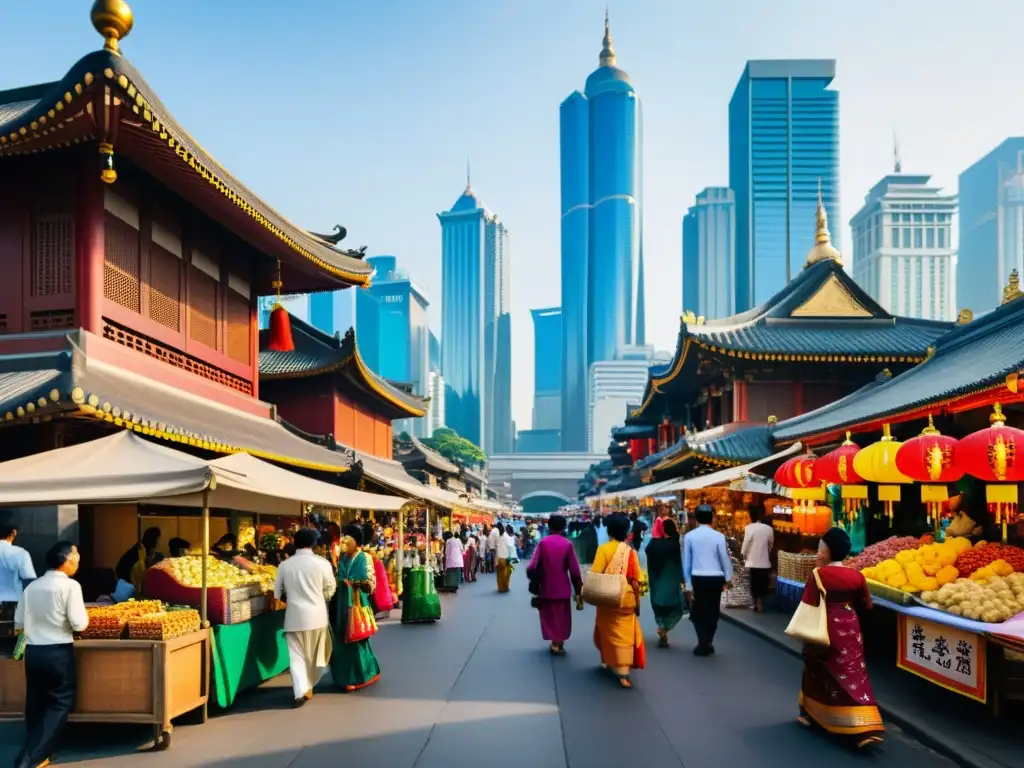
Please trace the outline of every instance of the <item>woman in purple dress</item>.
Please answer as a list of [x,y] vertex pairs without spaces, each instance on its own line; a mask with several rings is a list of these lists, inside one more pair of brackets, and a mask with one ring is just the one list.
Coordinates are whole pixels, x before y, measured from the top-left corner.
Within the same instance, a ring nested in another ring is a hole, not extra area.
[[550,535],[539,541],[527,570],[531,592],[535,595],[534,605],[538,608],[543,639],[550,642],[550,652],[554,655],[564,655],[564,643],[571,635],[571,601],[575,593],[577,611],[582,609],[582,580],[578,561],[572,544],[565,535],[566,521],[564,517],[556,515],[549,519]]

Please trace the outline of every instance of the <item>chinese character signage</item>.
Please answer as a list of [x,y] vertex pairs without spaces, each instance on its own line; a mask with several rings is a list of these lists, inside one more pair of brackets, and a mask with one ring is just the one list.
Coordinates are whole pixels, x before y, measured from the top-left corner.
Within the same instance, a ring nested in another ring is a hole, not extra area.
[[952,627],[901,614],[898,625],[898,666],[945,688],[984,703],[987,697],[985,637]]

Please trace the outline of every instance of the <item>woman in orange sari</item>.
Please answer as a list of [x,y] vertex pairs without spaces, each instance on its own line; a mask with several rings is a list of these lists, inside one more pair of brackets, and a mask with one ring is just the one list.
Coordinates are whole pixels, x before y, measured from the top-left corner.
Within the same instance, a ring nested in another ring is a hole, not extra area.
[[[800,724],[806,727],[816,724],[829,733],[851,741],[858,749],[881,743],[884,727],[866,669],[863,639],[857,612],[872,609],[872,602],[864,576],[857,570],[841,565],[851,548],[849,535],[840,528],[832,528],[821,538],[817,558],[817,570],[824,590],[828,621],[829,647],[805,644],[803,680],[799,696]],[[808,579],[801,601],[815,607],[820,604],[821,594],[813,577]]]
[[622,606],[617,608],[597,606],[594,634],[594,643],[601,655],[602,667],[609,669],[617,676],[622,688],[631,688],[630,669],[645,669],[646,651],[639,619],[641,569],[636,552],[626,541],[630,532],[630,519],[622,515],[616,515],[607,519],[606,524],[610,540],[598,548],[592,569],[596,573],[620,574],[626,577],[627,587]]

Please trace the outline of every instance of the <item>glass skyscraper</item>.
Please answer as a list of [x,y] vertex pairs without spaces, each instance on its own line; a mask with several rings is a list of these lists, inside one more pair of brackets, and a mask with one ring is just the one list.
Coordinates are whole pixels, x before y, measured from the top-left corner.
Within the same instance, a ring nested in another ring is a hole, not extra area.
[[511,411],[511,381],[510,270],[509,233],[502,222],[479,201],[467,180],[467,188],[449,211],[438,214],[442,232],[442,311],[441,370],[445,385],[445,424],[489,454],[511,452],[513,437]]
[[[835,60],[757,60],[748,62],[729,104],[729,184],[736,198],[736,229],[735,312],[741,312],[763,303],[788,283],[802,269],[816,216],[818,184],[821,179],[823,202],[835,221],[841,221],[839,198],[839,93],[829,87],[835,76]],[[842,248],[837,234],[832,240],[836,248]]]
[[562,357],[562,320],[560,308],[531,309],[534,327],[534,399],[532,421],[532,430],[559,430],[561,421]]
[[708,187],[697,195],[695,203],[684,218],[682,231],[683,253],[682,309],[710,319],[724,318],[735,314],[735,201],[732,189],[721,187]]
[[956,280],[958,305],[980,313],[992,309],[1000,303],[1003,290],[1013,269],[1024,271],[1024,137],[1013,137],[1006,140],[959,175],[959,253]]
[[618,68],[607,15],[599,66],[588,78],[583,92],[573,92],[560,106],[562,335],[562,446],[565,451],[587,451],[588,442],[586,405],[589,367],[593,362],[614,359],[620,347],[644,343],[644,321],[642,233],[642,107],[626,72]]

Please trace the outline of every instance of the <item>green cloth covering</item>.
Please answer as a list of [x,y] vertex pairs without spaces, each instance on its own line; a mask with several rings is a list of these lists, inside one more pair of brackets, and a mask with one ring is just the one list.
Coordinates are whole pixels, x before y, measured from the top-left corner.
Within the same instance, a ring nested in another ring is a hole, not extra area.
[[223,709],[231,707],[240,692],[257,686],[289,669],[289,657],[283,632],[284,610],[259,615],[247,622],[231,625],[213,625],[212,630],[212,704]]
[[403,571],[402,623],[433,621],[441,618],[441,607],[440,600],[435,588],[432,572],[423,566]]
[[[337,577],[339,583],[336,604],[337,611],[333,628],[335,641],[330,666],[333,681],[335,686],[346,691],[358,690],[374,683],[380,677],[380,667],[367,639],[355,642],[346,642],[349,613],[354,604],[369,609],[370,605],[368,592],[363,589],[372,583],[373,565],[370,556],[361,550],[352,557],[344,555],[339,559]],[[353,585],[348,589],[342,582],[347,580]]]

